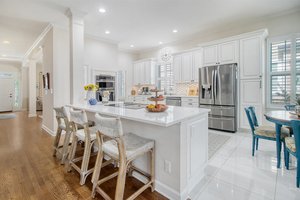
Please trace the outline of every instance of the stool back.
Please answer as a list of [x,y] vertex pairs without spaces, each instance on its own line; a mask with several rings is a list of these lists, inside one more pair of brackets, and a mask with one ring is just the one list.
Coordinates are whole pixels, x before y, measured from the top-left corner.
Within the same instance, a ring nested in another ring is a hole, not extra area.
[[97,129],[100,133],[111,138],[117,138],[123,136],[123,132],[122,125],[120,118],[111,118],[103,117],[97,113],[96,115],[95,113],[95,121]]
[[66,128],[69,122],[67,112],[65,107],[63,105],[62,107],[58,107],[54,108],[54,109],[56,113],[56,117],[57,121],[59,127],[63,127],[63,120],[64,122],[66,126]]
[[292,119],[291,124],[293,131],[295,141],[296,149],[296,155],[297,159],[300,159],[300,120],[293,120]]
[[77,125],[79,125],[84,126],[82,127],[88,126],[88,121],[86,113],[84,110],[78,110],[70,109],[70,121]]
[[291,111],[295,110],[296,105],[290,104],[286,104],[288,105],[284,105],[286,111]]

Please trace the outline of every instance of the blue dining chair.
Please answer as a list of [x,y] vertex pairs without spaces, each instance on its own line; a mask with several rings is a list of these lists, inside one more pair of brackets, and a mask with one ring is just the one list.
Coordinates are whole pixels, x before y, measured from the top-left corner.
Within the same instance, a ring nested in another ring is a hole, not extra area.
[[286,104],[288,105],[284,105],[286,111],[291,111],[295,110],[296,105],[290,104]]
[[297,161],[297,167],[296,184],[297,188],[299,188],[300,180],[300,120],[292,120],[291,122],[291,126],[293,130],[294,136],[295,137],[286,137],[285,140],[286,147],[285,152],[286,157],[285,162],[286,168],[289,169],[289,158],[290,154],[291,154],[296,157]]
[[[249,106],[251,107],[245,108],[246,115],[251,129],[252,135],[252,155],[253,157],[255,153],[255,149],[258,150],[258,143],[259,139],[263,139],[267,140],[276,141],[276,132],[275,127],[269,126],[260,126],[258,125],[258,121],[255,113],[255,109],[253,106]],[[284,150],[285,148],[284,138],[290,136],[289,131],[287,128],[283,127],[281,129],[281,139],[284,145]]]

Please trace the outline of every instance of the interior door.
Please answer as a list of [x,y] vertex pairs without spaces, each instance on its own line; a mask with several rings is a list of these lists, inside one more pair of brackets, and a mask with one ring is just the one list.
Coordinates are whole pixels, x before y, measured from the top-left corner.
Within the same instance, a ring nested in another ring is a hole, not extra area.
[[232,106],[236,104],[236,64],[229,64],[227,65],[223,65],[217,66],[215,73],[215,94],[215,104],[218,105],[227,105]]
[[14,88],[14,80],[12,79],[0,79],[0,112],[11,111],[13,110],[13,106]]

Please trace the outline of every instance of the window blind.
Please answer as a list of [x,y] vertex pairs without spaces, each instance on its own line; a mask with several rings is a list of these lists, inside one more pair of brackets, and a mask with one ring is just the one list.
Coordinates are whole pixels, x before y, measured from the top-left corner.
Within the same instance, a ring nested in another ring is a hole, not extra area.
[[167,93],[169,93],[173,91],[174,89],[174,78],[172,65],[171,63],[167,63],[159,66],[159,88]]
[[290,40],[286,40],[284,41],[276,42],[271,44],[271,71],[274,72],[290,71],[291,69],[291,42]]
[[300,38],[296,38],[296,52],[295,61],[296,63],[295,62],[296,70],[300,72]]
[[291,76],[289,75],[272,75],[271,78],[271,103],[276,104],[285,104],[289,102],[290,101],[291,87]]

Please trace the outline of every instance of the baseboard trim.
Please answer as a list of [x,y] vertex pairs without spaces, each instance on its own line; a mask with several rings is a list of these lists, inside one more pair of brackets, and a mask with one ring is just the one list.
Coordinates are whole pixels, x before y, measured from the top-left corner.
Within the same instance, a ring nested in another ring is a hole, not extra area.
[[[176,191],[168,186],[156,180],[155,181],[155,191],[156,191],[169,199],[174,200],[178,200],[183,199],[179,196],[181,195]],[[145,183],[149,180],[148,179],[138,173],[133,172],[133,177],[139,180],[144,183]]]
[[42,129],[45,131],[50,135],[54,137],[56,134],[53,132],[55,131],[53,131],[43,124],[42,125]]

